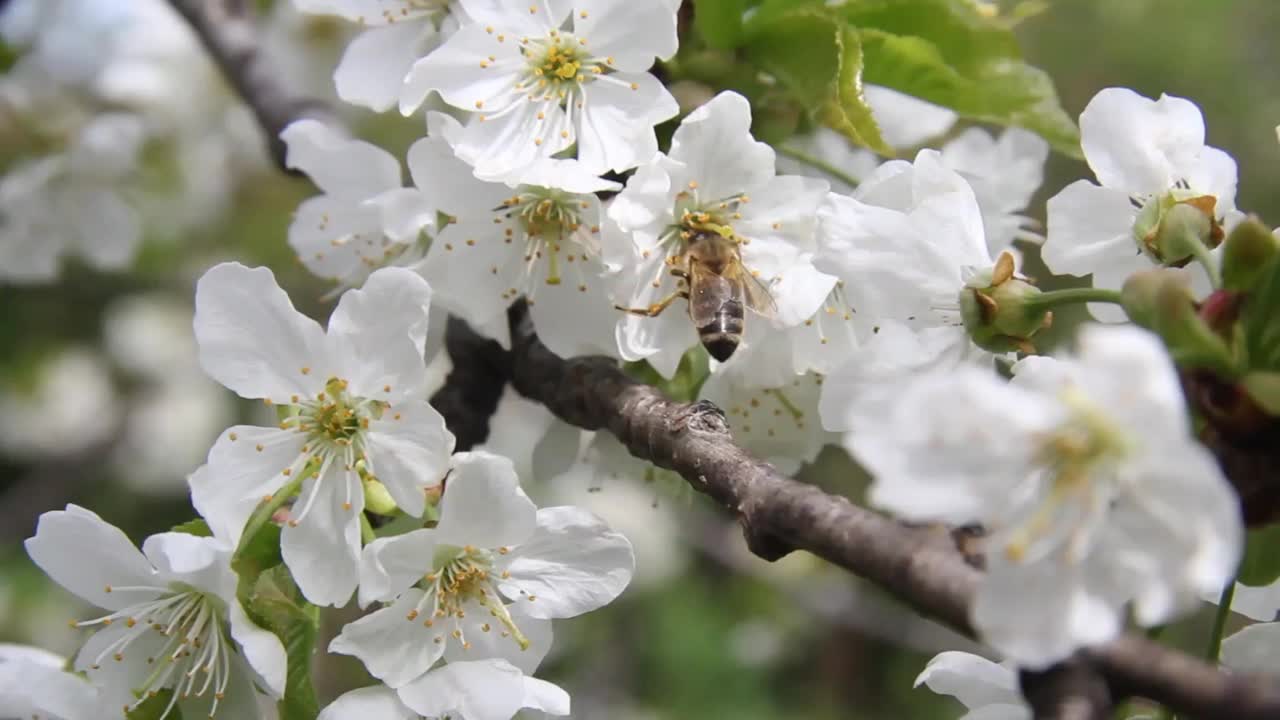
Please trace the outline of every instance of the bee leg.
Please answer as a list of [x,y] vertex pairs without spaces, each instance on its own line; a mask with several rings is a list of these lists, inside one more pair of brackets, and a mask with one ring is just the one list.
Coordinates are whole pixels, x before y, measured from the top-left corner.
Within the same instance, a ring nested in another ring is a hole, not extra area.
[[686,269],[677,267],[672,267],[669,272],[673,276],[686,280],[688,279],[689,275],[688,271]]
[[680,298],[689,299],[689,294],[686,288],[682,288],[677,290],[662,300],[647,307],[643,308],[631,308],[615,305],[615,309],[623,311],[632,314],[648,317],[654,317],[662,313],[671,303]]

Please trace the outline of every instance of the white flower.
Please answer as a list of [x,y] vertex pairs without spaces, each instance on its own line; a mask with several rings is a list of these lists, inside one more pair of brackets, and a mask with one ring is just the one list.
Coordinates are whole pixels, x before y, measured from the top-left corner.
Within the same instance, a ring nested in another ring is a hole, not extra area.
[[334,74],[334,81],[338,95],[344,101],[380,112],[386,111],[405,101],[408,75],[415,63],[432,50],[466,18],[452,13],[450,0],[294,0],[296,7],[306,13],[339,16],[366,27],[348,45]]
[[0,707],[4,717],[31,718],[38,720],[94,720],[99,714],[97,692],[93,686],[75,674],[63,671],[65,661],[62,657],[38,648],[0,643]]
[[373,541],[365,548],[361,565],[360,602],[364,605],[375,600],[395,602],[347,626],[331,644],[330,651],[359,657],[371,674],[397,690],[422,677],[441,657],[450,662],[494,658],[503,659],[530,674],[550,648],[550,618],[572,617],[610,603],[625,588],[633,572],[634,560],[629,542],[592,515],[574,507],[536,508],[520,489],[510,460],[484,453],[462,453],[455,456],[440,506],[441,519],[437,527]]
[[289,228],[288,238],[299,259],[314,274],[346,286],[357,286],[373,270],[396,260],[418,242],[416,234],[393,238],[383,232],[381,204],[402,191],[401,166],[391,154],[371,143],[349,138],[316,120],[300,120],[290,124],[280,135],[289,147],[286,162],[289,167],[305,172],[324,193],[301,202]]
[[841,289],[861,333],[869,336],[849,361],[826,378],[821,406],[824,427],[835,432],[848,429],[844,416],[866,394],[890,389],[894,378],[933,367],[951,367],[988,361],[992,355],[974,345],[961,319],[960,298],[970,285],[989,280],[995,263],[988,251],[981,212],[970,186],[959,174],[945,166],[936,150],[922,150],[912,165],[898,160],[885,163],[850,197],[831,194],[820,210],[820,249],[816,262],[819,269],[841,278]]
[[1237,498],[1211,454],[1194,440],[1176,372],[1160,342],[1149,333],[1130,327],[1090,327],[1081,331],[1079,355],[1059,361],[1036,356],[1017,364],[1013,383],[1006,383],[990,372],[967,366],[921,376],[853,412],[845,445],[876,478],[869,492],[871,502],[911,521],[982,525],[992,533],[985,541],[988,568],[972,609],[972,623],[987,643],[1023,666],[1044,667],[1083,646],[1108,641],[1122,630],[1130,602],[1136,623],[1146,626],[1164,623],[1193,607],[1200,593],[1219,588],[1233,576],[1241,549],[1242,530]]
[[[614,300],[628,308],[643,309],[674,299],[684,286],[669,273],[699,232],[720,234],[745,265],[744,280],[758,297],[773,297],[756,311],[773,315],[773,323],[755,315],[746,320],[782,327],[795,326],[812,316],[835,286],[835,278],[814,270],[816,211],[826,193],[827,183],[811,178],[775,175],[774,152],[768,145],[755,141],[750,133],[750,103],[740,95],[725,91],[686,117],[675,132],[669,154],[658,155],[629,178],[626,188],[613,201],[607,213],[616,226],[605,224],[606,257],[618,258],[621,272]],[[653,317],[621,314],[616,329],[623,359],[649,361],[664,377],[672,376],[683,353],[699,340],[689,315],[681,305]],[[737,298],[738,307],[745,305],[741,296]]]
[[[1047,202],[1048,238],[1041,252],[1045,263],[1055,274],[1092,275],[1095,287],[1119,289],[1130,274],[1163,262],[1157,249],[1149,245],[1143,237],[1163,206],[1176,201],[1204,197],[1220,224],[1235,215],[1236,163],[1226,152],[1205,145],[1205,125],[1199,109],[1191,101],[1166,95],[1154,102],[1123,87],[1100,90],[1080,115],[1081,141],[1084,154],[1099,183],[1081,180],[1068,186]],[[1119,308],[1096,304],[1089,308],[1098,319],[1116,321],[1125,319]]]
[[819,419],[818,404],[823,381],[822,377],[811,373],[793,376],[788,383],[774,387],[755,387],[745,383],[740,373],[726,368],[712,374],[702,388],[700,395],[723,408],[732,427],[734,439],[754,455],[771,463],[783,473],[795,473],[803,463],[813,462],[824,445],[836,437],[824,430]]
[[915,688],[924,684],[935,693],[954,696],[969,711],[958,720],[1031,720],[1032,712],[1022,699],[1016,670],[975,655],[958,651],[946,651],[932,658],[914,682]]
[[1014,240],[1042,242],[1043,238],[1032,231],[1036,221],[1019,213],[1028,208],[1035,193],[1043,182],[1044,166],[1049,154],[1049,144],[1038,135],[1020,128],[1007,128],[997,139],[981,128],[969,128],[942,146],[940,153],[942,162],[965,178],[972,188],[981,211],[989,251],[993,257],[1009,248]]
[[617,354],[611,331],[617,318],[600,277],[605,270],[600,250],[600,202],[594,192],[618,188],[618,184],[599,179],[574,160],[540,159],[509,184],[481,181],[472,176],[469,167],[453,153],[462,128],[448,115],[429,113],[430,136],[413,144],[407,158],[416,188],[396,193],[383,203],[387,228],[396,236],[415,234],[418,228],[435,225],[440,212],[449,216],[449,222],[436,232],[425,260],[415,266],[432,285],[437,303],[469,322],[478,331],[509,346],[507,308],[518,296],[529,298],[531,316],[541,340],[554,352],[565,357],[584,354]]
[[81,648],[74,665],[100,690],[101,707],[134,709],[153,692],[168,688],[174,691],[170,706],[177,705],[194,717],[259,718],[256,683],[279,698],[284,689],[286,662],[285,650],[275,635],[250,622],[235,595],[236,577],[230,569],[230,549],[219,540],[173,532],[149,536],[140,553],[122,532],[86,509],[70,504],[66,510],[43,513],[34,536],[24,543],[29,555],[53,580],[109,613],[97,619],[76,623],[77,627],[100,627]]
[[676,9],[666,2],[633,2],[629,0],[578,0],[554,3],[547,0],[459,0],[459,5],[475,22],[464,26],[411,69],[400,104],[402,112],[412,113],[433,89],[450,105],[474,113],[455,146],[460,157],[473,166],[478,177],[496,179],[577,144],[576,156],[593,173],[625,170],[646,161],[658,150],[653,126],[678,114],[678,104],[659,80],[646,72],[657,58],[669,58],[676,52]]
[[396,267],[374,271],[362,289],[345,292],[329,320],[328,331],[295,310],[269,270],[225,262],[209,270],[197,284],[195,328],[202,366],[212,377],[244,398],[260,398],[282,410],[280,427],[235,426],[225,431],[210,451],[208,463],[190,478],[193,503],[217,534],[236,544],[245,522],[260,501],[279,492],[300,490],[280,539],[283,556],[305,597],[317,605],[343,605],[356,587],[360,543],[359,519],[364,507],[363,478],[381,480],[401,510],[416,517],[425,510],[424,489],[437,484],[444,475],[454,441],[438,413],[426,403],[424,349],[430,288],[417,274]]
[[345,693],[322,711],[318,720],[417,720],[421,717],[440,718],[448,717],[463,720],[509,720],[523,707],[554,715],[568,715],[570,705],[569,695],[555,685],[526,675],[502,659],[450,663],[432,670],[418,680],[396,691],[384,685],[363,688]]
[[0,387],[0,446],[5,453],[17,458],[34,459],[84,452],[107,443],[118,425],[117,410],[118,400],[108,367],[101,356],[85,348],[71,348],[61,352],[39,369],[34,388]]
[[26,283],[47,281],[56,277],[61,256],[70,252],[82,257],[99,270],[119,270],[131,262],[141,237],[141,222],[137,212],[121,194],[119,187],[133,175],[145,134],[140,120],[132,115],[115,113],[98,115],[79,130],[67,151],[20,164],[0,180],[0,214],[5,220],[0,226],[0,280]]

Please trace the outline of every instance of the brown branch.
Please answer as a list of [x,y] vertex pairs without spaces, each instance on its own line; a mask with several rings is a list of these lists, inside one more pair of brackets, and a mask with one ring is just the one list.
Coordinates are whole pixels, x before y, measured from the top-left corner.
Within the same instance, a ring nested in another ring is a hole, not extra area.
[[1113,703],[1109,686],[1096,669],[1083,660],[1075,658],[1042,672],[1021,671],[1020,682],[1022,693],[1032,708],[1036,720],[1105,720],[1110,717]]
[[250,108],[265,134],[273,160],[284,172],[293,172],[285,165],[286,147],[279,134],[290,122],[309,116],[330,120],[331,113],[323,102],[294,95],[281,84],[276,71],[261,53],[257,29],[248,3],[241,0],[170,0],[171,5],[189,23],[236,92]]
[[465,451],[485,441],[489,433],[489,421],[496,409],[510,371],[510,357],[498,343],[480,336],[470,329],[464,321],[450,315],[445,337],[445,348],[454,363],[443,385],[430,399],[431,405],[444,417],[448,429],[455,435],[457,451]]
[[[883,587],[914,608],[972,636],[968,612],[982,573],[967,563],[948,533],[904,525],[786,476],[741,449],[733,441],[723,414],[710,403],[680,404],[624,374],[612,360],[598,356],[561,360],[539,342],[522,304],[512,308],[512,383],[520,393],[543,404],[564,421],[586,429],[608,429],[636,456],[677,472],[696,490],[707,495],[738,518],[752,553],[772,561],[795,549],[804,549]],[[1139,696],[1158,701],[1176,711],[1207,720],[1273,720],[1280,717],[1280,683],[1271,677],[1229,674],[1184,653],[1137,636],[1128,635],[1082,654],[1076,659],[1030,679],[1030,695],[1042,717],[1100,717],[1086,714],[1124,697]],[[1094,672],[1100,673],[1110,694],[1104,692]]]

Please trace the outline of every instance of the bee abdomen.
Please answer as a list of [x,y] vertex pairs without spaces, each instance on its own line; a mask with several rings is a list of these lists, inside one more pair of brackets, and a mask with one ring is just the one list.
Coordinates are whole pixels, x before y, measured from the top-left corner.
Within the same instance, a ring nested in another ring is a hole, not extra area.
[[711,321],[697,328],[702,344],[717,361],[724,362],[732,355],[740,343],[744,325],[743,308],[741,304],[735,301],[730,301],[721,306],[714,315]]

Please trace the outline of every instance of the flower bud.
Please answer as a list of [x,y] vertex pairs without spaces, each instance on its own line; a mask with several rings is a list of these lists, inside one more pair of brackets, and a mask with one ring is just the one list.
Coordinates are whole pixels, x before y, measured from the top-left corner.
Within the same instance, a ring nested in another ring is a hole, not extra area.
[[1015,276],[1013,256],[1005,251],[998,259],[995,266],[970,278],[961,292],[959,301],[963,322],[973,342],[980,347],[992,352],[1003,353],[1015,350],[1030,353],[1036,350],[1030,340],[1034,335],[1051,324],[1052,313],[1026,301],[1040,295],[1041,291],[1025,279]]
[[1278,244],[1276,237],[1269,229],[1255,218],[1251,217],[1238,225],[1226,239],[1223,250],[1222,272],[1224,289],[1235,291],[1250,291],[1262,275],[1265,267],[1277,254]]
[[1226,342],[1212,329],[1200,315],[1186,275],[1182,271],[1165,269],[1136,273],[1127,280],[1121,292],[1123,307],[1134,322],[1155,332],[1162,338],[1176,364],[1183,369],[1204,368],[1226,377],[1232,376],[1235,363]]
[[365,509],[370,512],[381,515],[391,515],[397,511],[398,507],[385,486],[379,481],[366,475],[362,479],[365,501]]
[[1134,225],[1133,232],[1141,248],[1159,264],[1172,267],[1181,267],[1191,260],[1200,247],[1213,248],[1221,242],[1223,235],[1222,227],[1215,220],[1216,197],[1211,196],[1198,196],[1180,199],[1171,194],[1146,204],[1139,213]]

